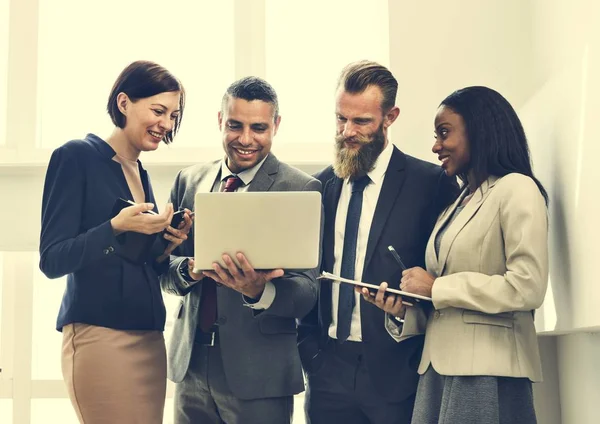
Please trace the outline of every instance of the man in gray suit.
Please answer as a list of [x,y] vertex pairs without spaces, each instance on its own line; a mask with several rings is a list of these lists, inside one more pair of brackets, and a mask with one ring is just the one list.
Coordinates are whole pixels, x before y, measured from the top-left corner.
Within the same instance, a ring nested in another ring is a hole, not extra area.
[[[242,268],[237,267],[228,255],[224,255],[225,268],[215,264],[214,270],[198,274],[193,272],[194,241],[192,232],[170,259],[169,271],[161,277],[161,286],[166,292],[183,297],[177,316],[168,356],[169,361],[168,378],[177,383],[175,397],[175,423],[281,424],[291,422],[294,395],[304,390],[302,371],[296,344],[296,319],[300,319],[314,306],[317,296],[317,270],[285,273],[281,270],[255,271],[242,254],[237,254]],[[261,78],[247,77],[233,83],[225,93],[218,119],[226,155],[224,159],[187,168],[179,172],[171,192],[171,202],[178,207],[192,209],[196,191],[321,191],[321,182],[280,161],[269,151],[280,122],[277,97],[272,87]],[[259,225],[263,223],[246,222],[245,225]],[[243,210],[239,219],[244,220]]]

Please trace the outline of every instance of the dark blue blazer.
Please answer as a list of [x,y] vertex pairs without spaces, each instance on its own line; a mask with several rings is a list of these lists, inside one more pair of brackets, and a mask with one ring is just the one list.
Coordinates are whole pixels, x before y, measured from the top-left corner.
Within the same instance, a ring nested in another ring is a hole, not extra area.
[[[49,278],[56,278],[67,275],[67,287],[64,293],[57,320],[57,328],[60,332],[63,326],[72,323],[83,323],[123,330],[164,330],[165,310],[157,275],[169,265],[159,266],[153,261],[135,265],[119,256],[125,247],[114,235],[110,222],[113,207],[118,197],[133,199],[120,164],[112,159],[116,153],[105,141],[90,133],[82,140],[70,141],[55,150],[51,157],[46,176],[42,204],[42,225],[40,241],[40,269]],[[147,203],[155,201],[148,175],[138,161]],[[154,249],[156,256],[163,253]]]

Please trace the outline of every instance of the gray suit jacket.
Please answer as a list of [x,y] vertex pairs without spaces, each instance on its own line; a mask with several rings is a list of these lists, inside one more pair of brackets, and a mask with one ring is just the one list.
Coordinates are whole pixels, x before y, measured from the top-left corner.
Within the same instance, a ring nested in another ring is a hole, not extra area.
[[[259,311],[246,307],[241,294],[224,286],[217,286],[217,299],[219,340],[226,379],[234,395],[241,399],[254,399],[292,395],[304,391],[304,385],[300,360],[296,344],[297,332],[296,321],[308,313],[317,301],[317,269],[304,272],[292,272],[272,281],[276,288],[275,300],[267,310]],[[194,257],[193,227],[187,239],[171,256],[169,271],[161,276],[161,286],[166,292],[183,297],[175,322],[171,345],[168,354],[169,363],[168,378],[177,383],[183,380],[188,370],[199,313],[202,282],[189,286],[178,275],[178,266],[185,257]],[[248,191],[321,191],[321,182],[288,165],[281,163],[271,152],[249,186]],[[200,186],[200,191],[211,191],[221,161],[193,166],[179,172],[171,192],[171,201],[175,207],[186,207],[193,210],[195,194]]]

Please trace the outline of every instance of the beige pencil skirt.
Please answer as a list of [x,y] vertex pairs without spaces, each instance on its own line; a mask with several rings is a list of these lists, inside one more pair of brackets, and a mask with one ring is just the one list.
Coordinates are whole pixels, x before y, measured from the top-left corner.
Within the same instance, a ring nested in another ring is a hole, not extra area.
[[162,424],[163,414],[166,391],[166,353],[163,333],[159,331],[125,331],[84,324],[76,323],[63,326],[62,371],[71,401],[81,423],[90,424]]

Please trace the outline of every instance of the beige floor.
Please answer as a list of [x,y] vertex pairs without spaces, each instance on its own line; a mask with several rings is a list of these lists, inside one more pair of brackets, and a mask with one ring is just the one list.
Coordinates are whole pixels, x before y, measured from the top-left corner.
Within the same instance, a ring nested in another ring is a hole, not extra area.
[[[33,399],[31,403],[31,424],[52,424],[56,423],[65,424],[79,424],[69,400],[65,398],[59,398],[57,399]],[[22,424],[24,421],[13,415],[13,410],[12,399],[0,399],[0,423],[5,424],[13,424],[13,418],[15,420],[14,424]],[[305,424],[303,407],[304,399],[304,395],[300,394],[295,397],[293,424]],[[164,424],[173,424],[173,400],[171,398],[166,400]]]

